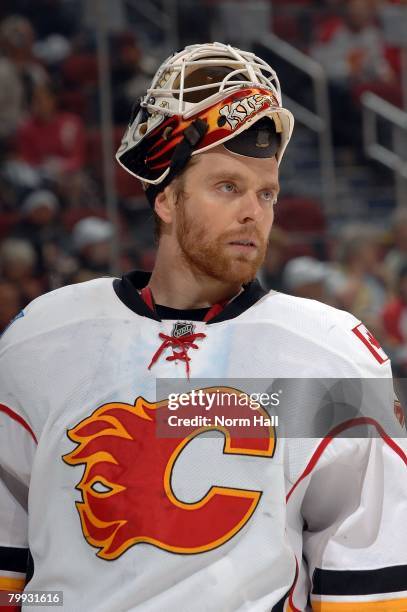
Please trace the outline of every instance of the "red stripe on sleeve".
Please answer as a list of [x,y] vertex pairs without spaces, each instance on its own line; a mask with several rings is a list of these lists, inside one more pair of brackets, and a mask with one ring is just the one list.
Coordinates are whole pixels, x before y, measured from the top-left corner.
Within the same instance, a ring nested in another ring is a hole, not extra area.
[[331,430],[318,446],[300,477],[297,480],[288,493],[286,499],[287,503],[291,495],[300,482],[310,474],[318,462],[323,453],[326,448],[332,441],[335,437],[344,431],[353,427],[365,424],[373,425],[376,429],[384,441],[401,459],[407,467],[407,455],[384,430],[379,423],[372,418],[368,417],[358,417],[360,418],[351,419],[337,426]]
[[0,404],[0,412],[4,412],[6,414],[12,419],[19,423],[30,434],[36,444],[38,443],[35,434],[29,425],[22,417],[6,406],[2,404]]
[[295,556],[296,565],[296,569],[294,581],[289,594],[289,604],[292,611],[293,612],[301,612],[295,605],[293,601],[293,596],[299,574],[299,566],[297,558]]

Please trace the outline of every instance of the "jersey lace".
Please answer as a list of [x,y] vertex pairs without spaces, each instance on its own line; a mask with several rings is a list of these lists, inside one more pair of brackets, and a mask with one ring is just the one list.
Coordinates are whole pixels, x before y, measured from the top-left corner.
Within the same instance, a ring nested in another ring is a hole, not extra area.
[[[159,358],[164,351],[170,346],[173,350],[173,354],[166,357],[166,361],[171,361],[180,360],[185,362],[187,376],[189,379],[190,373],[190,368],[189,363],[191,359],[188,354],[188,349],[198,349],[199,347],[195,342],[196,340],[205,338],[207,334],[201,333],[194,333],[185,335],[178,338],[161,333],[158,334],[162,342],[160,346],[155,353],[148,367],[149,370]],[[181,349],[178,351],[174,349]]]
[[[158,337],[163,341],[153,356],[148,368],[149,370],[156,363],[164,351],[168,348],[172,348],[173,354],[166,357],[166,361],[173,361],[180,360],[185,362],[186,368],[186,373],[189,380],[190,374],[190,364],[191,358],[188,354],[188,349],[198,349],[199,345],[194,341],[206,338],[206,334],[202,332],[186,334],[177,338],[160,332]],[[203,320],[204,322],[208,322],[219,314],[224,308],[229,301],[226,300],[222,302],[214,304],[207,312]],[[153,311],[155,311],[153,296],[149,287],[145,287],[140,291],[140,295],[149,308]]]

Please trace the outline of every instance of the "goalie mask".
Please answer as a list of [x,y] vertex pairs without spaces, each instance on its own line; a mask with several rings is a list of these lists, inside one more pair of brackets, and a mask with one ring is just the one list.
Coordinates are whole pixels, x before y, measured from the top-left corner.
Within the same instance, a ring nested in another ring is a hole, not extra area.
[[254,157],[276,157],[279,164],[291,136],[294,122],[292,114],[282,107],[281,92],[277,75],[269,65],[252,53],[242,51],[221,43],[193,45],[170,57],[160,66],[145,97],[136,103],[129,125],[116,156],[119,163],[131,174],[142,181],[150,204],[154,204],[155,197],[186,165],[191,157],[222,144],[232,153]]

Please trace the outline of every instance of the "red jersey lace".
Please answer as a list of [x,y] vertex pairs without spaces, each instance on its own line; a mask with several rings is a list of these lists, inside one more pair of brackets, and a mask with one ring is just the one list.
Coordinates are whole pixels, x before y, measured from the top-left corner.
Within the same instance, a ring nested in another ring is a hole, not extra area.
[[[173,351],[173,355],[167,356],[166,361],[183,360],[186,364],[186,370],[187,376],[189,379],[190,371],[189,363],[191,360],[187,352],[189,348],[198,349],[199,347],[194,340],[206,338],[206,334],[202,333],[190,334],[177,338],[162,333],[158,333],[163,342],[154,355],[148,367],[149,370],[159,358],[163,352],[168,347],[172,347]],[[176,352],[174,348],[180,348],[181,352]]]
[[[171,347],[173,351],[172,355],[166,357],[166,361],[171,361],[180,360],[185,362],[186,366],[186,372],[188,379],[190,375],[190,368],[189,363],[192,359],[188,354],[188,349],[198,349],[199,345],[194,342],[205,338],[206,333],[192,333],[181,336],[178,338],[163,333],[159,333],[159,338],[163,341],[155,353],[148,367],[149,370],[158,360],[162,354],[167,348]],[[226,301],[215,305],[210,308],[204,317],[204,321],[207,322],[212,319],[223,310],[227,302]],[[151,291],[147,286],[141,290],[140,295],[150,309],[154,311],[154,304]],[[174,350],[179,348],[180,351]]]

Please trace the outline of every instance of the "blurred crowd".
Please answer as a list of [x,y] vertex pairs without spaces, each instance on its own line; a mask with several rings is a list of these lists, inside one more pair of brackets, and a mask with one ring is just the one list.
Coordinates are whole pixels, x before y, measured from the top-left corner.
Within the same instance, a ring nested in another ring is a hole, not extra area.
[[[63,284],[79,282],[111,273],[113,227],[106,214],[103,191],[98,70],[95,30],[91,28],[92,3],[85,0],[13,0],[2,0],[0,14],[0,333],[27,302]],[[336,228],[322,214],[318,203],[286,195],[277,206],[276,223],[261,276],[265,287],[322,301],[351,312],[364,321],[389,352],[399,373],[407,372],[407,210],[393,210],[391,223],[382,228],[357,224]],[[366,87],[377,91],[396,104],[401,104],[399,50],[385,42],[378,15],[383,3],[376,0],[273,0],[271,13],[276,31],[288,40],[295,35],[295,22],[289,22],[288,15],[301,16],[305,7],[311,8],[312,30],[297,36],[305,50],[325,67],[330,79],[335,131],[338,145],[355,141],[354,123],[359,121],[358,99]],[[135,99],[143,93],[157,65],[142,31],[128,25],[120,12],[126,5],[118,1],[115,5],[117,24],[109,33],[115,145],[119,143]],[[119,202],[119,272],[137,268],[150,269],[154,261],[153,224],[141,187],[113,161]],[[204,0],[191,11],[191,3],[180,1],[179,43],[202,42],[211,35],[213,22],[222,30],[221,18],[226,19],[225,0]],[[191,23],[196,24],[195,41],[191,39]]]
[[[285,203],[282,199],[277,206],[277,225],[272,232],[268,253],[262,274],[263,284],[270,288],[301,297],[317,300],[352,313],[369,328],[391,357],[396,373],[401,377],[407,376],[407,208],[397,209],[392,214],[390,227],[382,229],[368,223],[350,223],[337,231],[328,230],[317,233],[305,230],[293,231],[281,228],[278,223],[280,209],[282,212]],[[289,199],[286,204],[291,208],[291,203]]]
[[[23,305],[45,292],[68,283],[78,282],[110,273],[113,226],[107,219],[103,189],[98,73],[95,30],[90,27],[92,3],[74,0],[40,0],[35,4],[21,0],[8,7],[5,1],[0,6],[0,331]],[[115,147],[120,142],[135,99],[142,94],[151,77],[151,70],[144,68],[136,35],[132,31],[118,28],[110,32],[111,82]],[[139,183],[129,178],[113,160],[120,211],[119,217],[121,250],[119,264],[122,271],[148,263],[152,244],[147,232],[139,231],[140,223],[150,215]]]
[[[311,56],[324,67],[330,83],[330,99],[334,142],[338,145],[348,145],[352,143],[362,149],[360,99],[364,92],[370,91],[399,107],[403,107],[403,96],[401,80],[401,50],[396,36],[389,36],[389,13],[389,3],[376,0],[347,0],[339,13],[330,9],[325,19],[321,19],[315,29],[314,38],[309,50]],[[390,27],[394,29],[394,23]]]
[[[273,30],[277,35],[302,51],[322,65],[328,78],[331,118],[334,144],[347,159],[363,161],[361,97],[365,92],[371,91],[396,106],[403,107],[401,39],[405,39],[404,23],[397,11],[403,8],[404,0],[273,0]],[[313,94],[308,80],[296,71],[290,70],[283,62],[280,68],[283,72],[286,93],[295,100],[299,100],[308,107],[312,107]],[[336,157],[341,160],[342,155]]]

